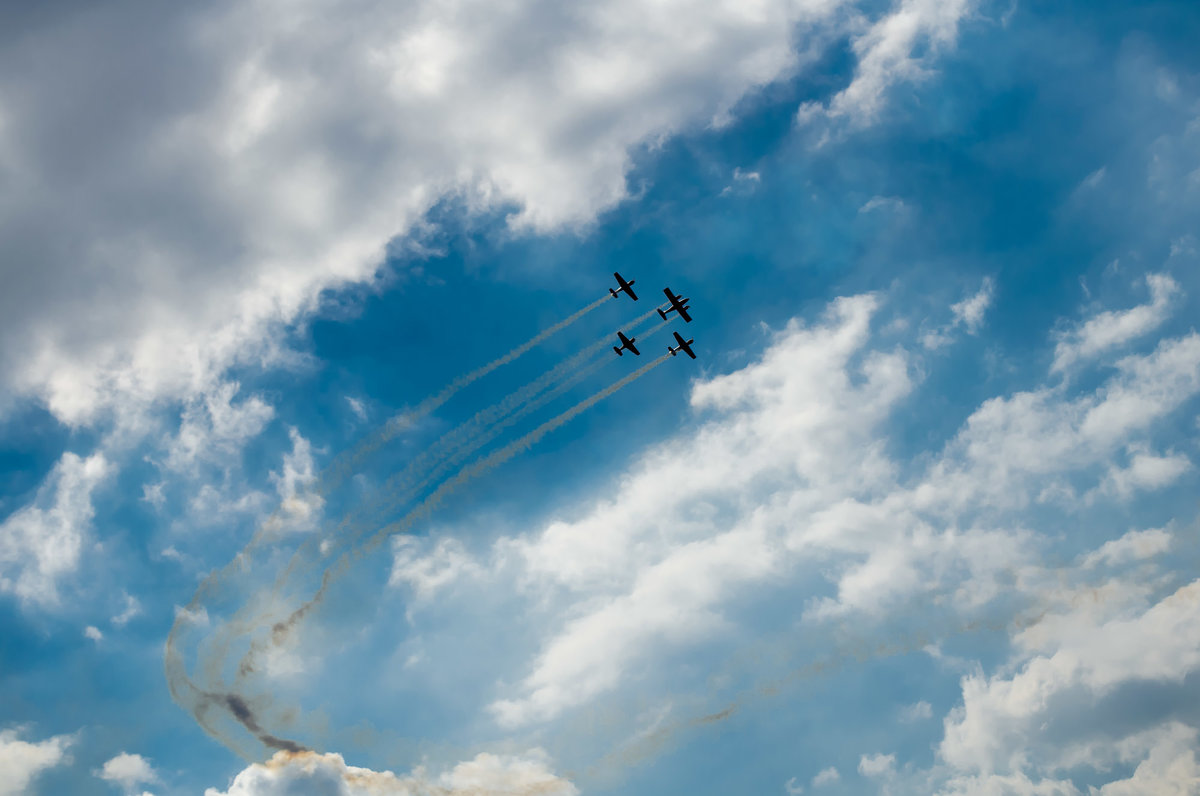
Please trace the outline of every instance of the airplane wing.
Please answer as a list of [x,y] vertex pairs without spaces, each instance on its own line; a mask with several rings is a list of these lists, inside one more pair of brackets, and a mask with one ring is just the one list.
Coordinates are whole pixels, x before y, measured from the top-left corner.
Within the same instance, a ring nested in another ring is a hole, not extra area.
[[630,351],[635,355],[640,355],[640,352],[635,346],[632,342],[626,341],[626,348]]
[[678,346],[672,349],[669,349],[672,353],[681,350],[691,358],[696,360],[696,356],[690,345],[694,340],[684,340],[678,332],[674,332],[674,336]]
[[690,315],[688,314],[686,306],[682,305],[676,308],[681,318],[686,322],[690,322],[692,319]]
[[618,335],[619,339],[623,346],[629,346],[631,343],[630,339],[626,337],[622,331],[618,331]]
[[628,294],[632,300],[639,300],[632,287],[634,280],[626,281],[617,271],[612,273],[619,286],[617,291],[610,289],[610,293],[615,297],[618,292],[624,292]]

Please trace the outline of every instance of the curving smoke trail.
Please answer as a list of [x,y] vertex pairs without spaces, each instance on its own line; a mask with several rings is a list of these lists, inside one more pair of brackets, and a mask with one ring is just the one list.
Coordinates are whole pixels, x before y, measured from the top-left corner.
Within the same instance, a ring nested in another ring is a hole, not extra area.
[[[289,752],[301,751],[303,746],[266,732],[247,701],[234,689],[221,688],[220,669],[234,640],[261,626],[262,619],[247,621],[251,606],[248,602],[212,641],[203,669],[206,681],[217,685],[206,688],[198,687],[189,676],[177,644],[188,618],[203,614],[203,606],[232,573],[251,566],[251,555],[274,528],[268,519],[243,551],[221,570],[211,573],[197,590],[187,608],[181,609],[168,635],[163,665],[173,699],[195,716],[201,727],[230,748],[239,748],[208,716],[214,708],[235,720],[267,748]],[[610,360],[591,361],[610,343],[607,335],[519,390],[452,430],[388,485],[390,494],[384,492],[385,509],[416,498],[420,492],[521,418],[559,396]],[[322,576],[320,587],[311,599],[272,627],[271,641],[277,645],[322,600],[330,585],[354,562],[376,549],[383,540],[404,530],[433,511],[454,490],[529,448],[545,435],[665,361],[665,354],[579,403],[511,443],[463,469],[441,484],[403,518],[380,529],[363,545],[357,546],[368,526],[350,517],[335,531],[340,538],[352,531],[348,551],[345,539],[327,540],[344,553]],[[317,493],[322,495],[342,481],[351,469],[421,415],[428,414],[467,385],[522,354],[599,306],[607,297],[588,306],[492,362],[461,377],[413,409],[392,419],[383,429],[334,462],[321,477]],[[236,685],[255,668],[257,654],[267,646],[260,640],[253,642],[238,667]],[[303,558],[297,554],[277,581],[274,596],[286,584],[290,570]],[[633,329],[657,312],[653,308],[626,326]],[[663,327],[663,323],[646,332],[647,337]]]
[[386,539],[408,530],[416,522],[427,518],[447,497],[464,484],[492,470],[540,441],[544,436],[644,375],[667,360],[670,354],[664,354],[575,405],[510,443],[464,468],[447,480],[402,518],[381,528],[362,544],[343,553],[323,574],[320,586],[311,598],[293,611],[288,617],[272,626],[269,641],[255,640],[238,665],[238,679],[257,670],[259,656],[271,646],[283,643],[304,618],[322,603],[330,588],[356,562],[376,549]]
[[[607,294],[549,327],[507,353],[476,369],[457,378],[438,392],[411,409],[388,420],[381,429],[358,443],[354,448],[339,455],[318,476],[313,493],[320,500],[338,487],[371,454],[396,436],[400,432],[445,403],[463,388],[518,358],[549,338],[573,324],[613,297]],[[245,566],[249,555],[275,534],[282,521],[278,510],[264,521],[241,552],[222,568],[209,574],[197,590],[185,610],[194,612],[232,574]],[[179,628],[177,621],[168,636],[168,648],[177,635]],[[638,321],[650,316],[652,311],[641,317]]]
[[[304,542],[278,576],[265,602],[268,607],[277,603],[285,586],[295,575],[306,573],[319,564],[327,551],[339,549],[354,542],[367,528],[378,527],[386,513],[417,498],[421,492],[517,422],[562,395],[613,360],[610,356],[596,356],[607,352],[613,333],[606,333],[584,349],[443,435],[383,485],[371,503],[344,517],[331,533],[314,536]],[[216,667],[224,660],[231,642],[265,623],[265,612],[252,616],[257,601],[248,601],[217,633],[209,659],[209,677],[216,677]],[[655,307],[625,326],[633,331],[657,312]],[[661,330],[668,322],[662,321],[643,334],[643,340]]]

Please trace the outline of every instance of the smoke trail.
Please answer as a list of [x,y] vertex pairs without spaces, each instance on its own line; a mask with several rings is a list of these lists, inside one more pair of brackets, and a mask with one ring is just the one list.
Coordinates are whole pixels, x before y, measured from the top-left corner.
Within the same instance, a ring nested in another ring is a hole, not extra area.
[[[338,539],[416,497],[425,488],[519,420],[558,397],[609,362],[612,358],[604,358],[586,365],[601,351],[606,351],[613,335],[611,331],[531,382],[444,434],[378,490],[379,494],[371,503],[344,517],[332,533],[307,539],[277,577],[270,596],[272,600],[278,597],[283,587],[316,547],[329,545],[331,539]],[[239,635],[251,629],[260,619],[247,623],[244,618],[253,607],[249,602],[222,630],[224,635]],[[625,327],[634,330],[657,312],[655,307],[632,321]],[[664,320],[641,336],[643,340],[654,334],[668,323]],[[309,566],[318,563],[319,559],[309,558]]]
[[[466,386],[519,357],[558,332],[573,324],[612,297],[604,296],[541,332],[506,354],[456,379],[437,393],[407,412],[392,418],[380,431],[359,443],[354,449],[339,456],[321,474],[314,492],[319,498],[330,493],[368,456],[413,422],[437,408]],[[164,662],[168,683],[177,702],[183,705],[179,682],[191,684],[175,647],[182,628],[180,617],[193,614],[233,572],[246,566],[250,553],[257,549],[279,526],[280,519],[277,511],[264,521],[241,552],[222,568],[211,572],[202,582],[185,608],[177,618],[168,634]],[[654,312],[650,310],[643,318]]]
[[[271,641],[275,644],[282,643],[290,633],[324,598],[329,588],[353,563],[372,552],[386,539],[407,530],[417,521],[428,517],[440,503],[462,485],[490,471],[540,441],[544,436],[639,378],[668,359],[670,354],[664,354],[544,423],[521,437],[461,470],[454,476],[443,483],[403,518],[380,529],[364,544],[345,552],[323,574],[320,587],[310,599],[292,612],[289,616],[272,626]],[[238,665],[239,678],[256,670],[256,658],[266,647],[257,639]]]
[[357,468],[364,458],[418,420],[442,405],[460,390],[500,367],[516,359],[555,334],[579,320],[613,297],[604,296],[541,332],[502,356],[468,373],[458,377],[436,394],[425,399],[412,409],[391,418],[376,435],[363,441],[353,450],[336,458],[325,471],[325,489],[332,489]]
[[[463,484],[493,469],[534,444],[547,434],[605,398],[610,396],[665,361],[668,355],[662,355],[590,397],[580,402],[506,446],[464,469],[442,484],[420,504],[402,519],[379,530],[363,547],[344,552],[337,562],[323,573],[320,587],[311,599],[297,609],[285,620],[272,626],[271,641],[276,644],[283,642],[291,631],[324,597],[332,583],[354,562],[374,550],[385,538],[408,529],[416,521],[429,515],[446,497]],[[204,729],[227,745],[232,745],[206,721],[202,715],[210,705],[216,704],[232,711],[234,706],[227,700],[214,699],[214,694],[197,688],[188,677],[175,645],[181,622],[181,616],[173,626],[168,638],[164,666],[171,692],[177,702],[190,709]],[[259,640],[252,643],[237,668],[238,681],[256,669],[256,657],[266,646]],[[239,722],[252,731],[262,742],[278,749],[291,742],[255,729],[242,718],[235,715]],[[201,696],[196,700],[185,699],[184,686],[192,693]],[[197,597],[206,592],[207,583],[198,590]],[[240,556],[226,568],[242,560]]]

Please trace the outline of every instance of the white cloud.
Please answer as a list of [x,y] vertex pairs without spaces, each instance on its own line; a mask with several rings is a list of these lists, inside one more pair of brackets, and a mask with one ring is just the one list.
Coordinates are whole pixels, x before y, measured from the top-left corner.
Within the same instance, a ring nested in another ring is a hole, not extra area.
[[112,617],[111,622],[118,627],[122,627],[134,618],[142,614],[142,608],[139,601],[131,595],[124,593],[124,608],[120,613]]
[[344,396],[351,410],[360,421],[366,421],[367,417],[367,412],[364,404],[362,401],[351,396]]
[[234,404],[234,399],[241,387],[236,381],[216,385],[190,400],[184,410],[180,427],[168,450],[167,465],[175,471],[189,471],[195,468],[198,460],[219,461],[239,451],[244,442],[260,433],[274,415],[274,409],[257,396],[252,396]]
[[1079,326],[1061,334],[1056,347],[1052,371],[1060,372],[1079,362],[1086,361],[1148,333],[1160,326],[1169,316],[1173,297],[1181,291],[1178,284],[1167,274],[1150,274],[1145,278],[1151,294],[1151,302],[1125,310],[1100,312]]
[[[1062,607],[1048,612],[1041,621],[1013,636],[1019,667],[1014,674],[987,677],[977,672],[962,679],[963,704],[947,717],[939,755],[956,769],[984,774],[1023,771],[1034,765],[1052,768],[1084,763],[1103,768],[1098,751],[1072,752],[1069,745],[1088,741],[1087,729],[1075,730],[1075,738],[1064,738],[1050,726],[1060,711],[1074,716],[1078,727],[1090,726],[1079,720],[1089,712],[1095,713],[1100,700],[1124,685],[1149,682],[1179,684],[1200,666],[1200,580],[1186,585],[1158,601],[1147,601],[1147,587],[1126,579],[1114,579],[1099,588],[1084,586],[1061,595]],[[1114,749],[1110,737],[1121,732],[1121,725],[1111,717],[1091,722],[1100,749]]]
[[1118,754],[1123,763],[1140,760],[1131,777],[1104,784],[1095,796],[1140,796],[1144,794],[1188,794],[1200,791],[1200,764],[1195,757],[1199,732],[1194,728],[1173,720],[1156,729],[1131,738],[1118,745]]
[[865,776],[874,778],[883,777],[893,772],[895,765],[895,756],[891,754],[879,754],[867,755],[863,754],[860,758],[858,769],[859,773]]
[[85,540],[93,516],[92,493],[114,469],[101,453],[84,459],[70,452],[64,453],[39,490],[33,502],[10,515],[0,526],[0,592],[14,593],[23,603],[50,606],[58,601],[58,580],[77,569]]
[[991,277],[985,277],[979,290],[976,294],[951,305],[952,320],[947,324],[924,334],[921,339],[922,344],[926,349],[935,350],[943,347],[954,341],[952,332],[960,326],[965,326],[968,334],[975,335],[983,323],[983,318],[992,301],[994,290],[994,283]]
[[454,539],[441,539],[428,554],[420,555],[421,541],[414,536],[400,535],[393,540],[394,561],[389,579],[389,585],[408,584],[419,599],[429,599],[439,590],[463,577],[481,573],[482,569],[466,551],[462,544]]
[[137,786],[157,782],[159,778],[149,761],[140,755],[123,752],[105,762],[101,770],[94,773],[97,777],[111,783],[118,785],[128,793],[132,793]]
[[812,778],[812,787],[819,787],[836,782],[840,780],[840,775],[836,767],[831,766],[824,769],[819,772]]
[[860,207],[858,212],[861,214],[884,208],[897,212],[905,209],[906,205],[902,200],[896,197],[878,196],[874,196]]
[[97,628],[93,626],[87,626],[84,631],[84,635],[89,639],[96,642],[100,642],[103,638],[103,633]]
[[407,776],[399,776],[389,771],[377,772],[368,769],[347,765],[341,755],[306,752],[294,754],[280,752],[264,764],[253,764],[238,774],[225,792],[209,787],[204,796],[283,796],[302,792],[328,794],[332,796],[414,796],[434,792],[448,796],[519,796],[523,794],[546,796],[575,796],[580,792],[570,782],[555,775],[549,770],[546,756],[537,749],[522,756],[481,754],[436,777],[431,777],[420,767]]
[[791,777],[784,785],[785,792],[791,796],[797,796],[804,792],[804,787],[796,784],[796,777]]
[[991,303],[994,290],[994,284],[991,277],[986,277],[979,291],[973,296],[951,306],[955,325],[963,324],[969,334],[976,334],[982,323],[984,315]]
[[285,453],[281,473],[271,472],[271,480],[275,483],[282,513],[278,518],[279,524],[288,523],[292,528],[303,529],[310,528],[324,504],[322,497],[310,490],[316,479],[316,471],[311,445],[293,426],[289,431],[293,451]]
[[900,716],[901,721],[909,723],[931,718],[932,716],[932,708],[929,702],[922,700],[914,704],[907,706],[901,711]]
[[1131,450],[1128,467],[1111,466],[1106,479],[1097,489],[1122,498],[1127,498],[1137,491],[1159,490],[1173,483],[1192,468],[1191,462],[1186,455],[1173,452],[1160,456],[1148,452],[1142,445]]
[[921,80],[929,76],[931,63],[938,53],[952,47],[956,40],[959,23],[973,6],[969,0],[898,0],[891,9],[854,39],[852,46],[859,60],[851,84],[834,96],[825,109],[814,103],[808,103],[799,110],[798,121],[803,125],[821,114],[833,119],[845,118],[852,124],[864,124],[874,120],[882,109],[887,90],[897,82]]
[[20,739],[18,729],[0,730],[0,796],[17,796],[24,793],[39,773],[66,761],[66,750],[74,740],[69,736],[56,736],[43,741],[31,743]]
[[1154,557],[1168,550],[1172,542],[1172,535],[1164,529],[1148,529],[1141,531],[1130,531],[1117,539],[1109,541],[1083,558],[1081,565],[1084,569],[1090,569],[1102,564],[1112,565]]
[[[1200,336],[1165,339],[1151,354],[1123,358],[1107,382],[1074,396],[1059,384],[987,400],[974,411],[944,449],[925,458],[924,472],[902,478],[900,465],[887,458],[884,425],[897,403],[913,390],[907,352],[870,350],[870,321],[878,300],[861,296],[835,301],[821,322],[810,327],[792,321],[756,362],[738,371],[695,383],[691,400],[702,422],[648,451],[605,492],[613,495],[583,507],[577,519],[552,521],[535,533],[498,541],[493,552],[501,566],[516,565],[519,589],[561,613],[524,676],[490,706],[499,723],[511,727],[546,721],[616,688],[624,675],[663,648],[721,635],[730,625],[725,605],[733,595],[785,581],[799,561],[820,562],[835,595],[808,601],[803,619],[810,622],[840,617],[883,618],[920,594],[966,612],[1010,591],[1013,576],[1038,569],[1040,536],[1016,518],[1057,479],[1097,480],[1116,455],[1200,391]],[[1068,488],[1057,499],[1079,501]]]
[[532,0],[506,4],[478,2],[345,5],[327,0],[297,6],[272,0],[225,1],[201,9],[174,7],[147,17],[133,1],[63,15],[14,40],[0,59],[4,112],[0,148],[10,193],[23,201],[0,206],[0,262],[11,264],[0,303],[0,371],[6,384],[40,397],[57,417],[68,423],[93,423],[109,411],[128,416],[160,401],[214,394],[228,365],[285,362],[283,328],[315,308],[321,291],[372,280],[393,237],[409,232],[438,200],[459,197],[472,211],[512,208],[514,228],[546,231],[583,225],[626,196],[631,152],[678,132],[722,120],[742,96],[796,69],[795,28],[827,24],[844,0],[646,3],[616,0],[554,10]]

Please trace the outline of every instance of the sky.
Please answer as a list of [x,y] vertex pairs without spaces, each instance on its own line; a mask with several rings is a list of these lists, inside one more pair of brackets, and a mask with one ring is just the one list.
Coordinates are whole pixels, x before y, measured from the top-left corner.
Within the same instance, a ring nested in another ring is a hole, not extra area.
[[[1028,3],[1017,0],[599,0],[582,6],[542,3],[222,0],[201,5],[65,0],[0,9],[0,795],[294,796],[734,793],[1043,796],[1200,793],[1200,336],[1195,329],[1200,293],[1200,10],[1189,1]],[[689,298],[692,321],[659,316],[665,286]],[[615,271],[634,281],[638,300],[609,294]],[[618,330],[636,338],[640,356],[612,354]],[[696,359],[667,354],[675,332],[693,341]]]

